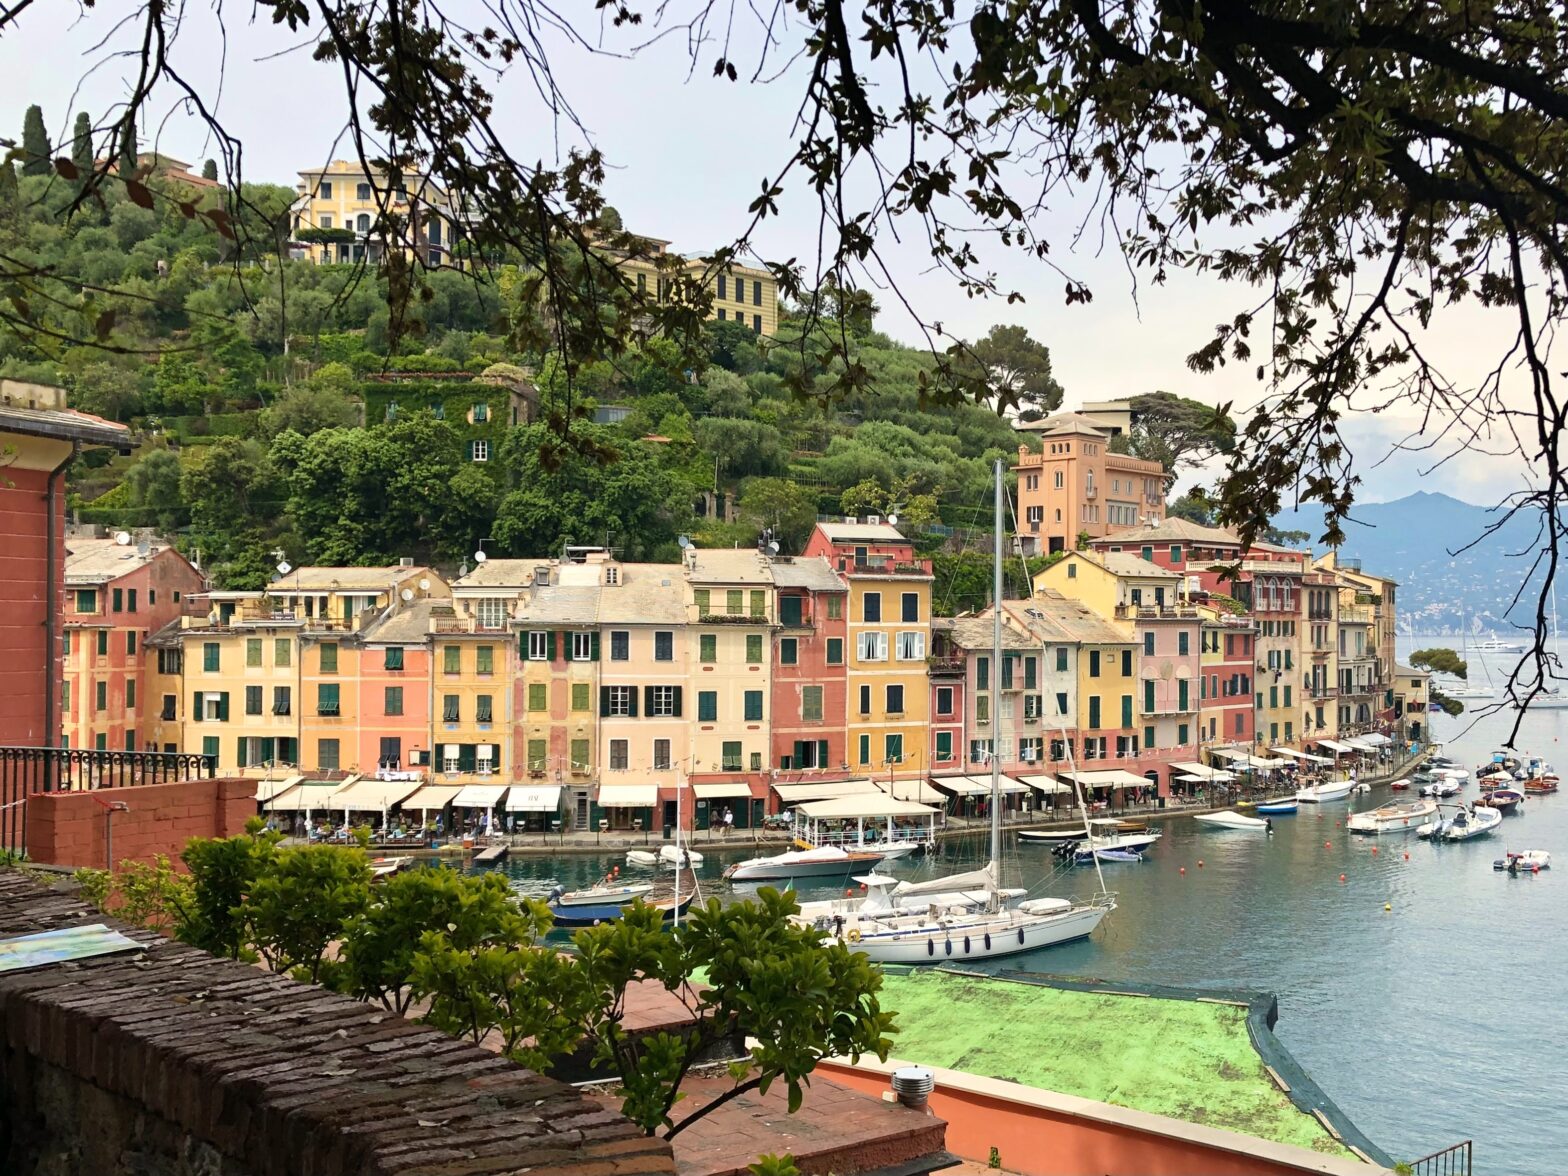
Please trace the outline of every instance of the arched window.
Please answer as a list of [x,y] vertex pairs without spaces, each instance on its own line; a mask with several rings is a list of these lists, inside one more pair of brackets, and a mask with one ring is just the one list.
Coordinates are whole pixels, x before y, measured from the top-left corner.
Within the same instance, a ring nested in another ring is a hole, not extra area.
[[369,233],[371,226],[371,217],[367,214],[360,214],[356,219],[356,229],[361,233]]

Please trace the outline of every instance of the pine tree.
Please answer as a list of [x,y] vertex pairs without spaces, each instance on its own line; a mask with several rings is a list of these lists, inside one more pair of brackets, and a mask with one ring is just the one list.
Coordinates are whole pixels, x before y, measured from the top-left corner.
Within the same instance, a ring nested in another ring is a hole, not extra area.
[[78,172],[78,184],[85,183],[94,168],[94,157],[91,120],[85,111],[77,115],[74,129],[71,159]]
[[24,154],[23,175],[47,175],[52,169],[52,150],[41,108],[36,104],[29,107],[25,113],[22,144]]
[[204,179],[216,181],[218,178],[218,172],[215,160],[209,158],[204,163],[201,174]]

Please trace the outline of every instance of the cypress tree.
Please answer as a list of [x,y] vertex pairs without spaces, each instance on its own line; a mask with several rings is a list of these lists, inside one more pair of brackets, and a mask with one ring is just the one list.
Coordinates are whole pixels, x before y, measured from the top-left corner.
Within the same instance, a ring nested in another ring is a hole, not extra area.
[[24,175],[44,175],[50,172],[52,165],[52,150],[40,105],[30,105],[25,113],[22,146],[25,156],[22,170]]
[[119,144],[118,163],[119,174],[124,178],[130,178],[137,168],[137,132],[134,112],[128,114]]
[[201,174],[204,179],[216,181],[218,178],[218,172],[215,160],[209,158],[204,163]]
[[91,120],[84,111],[77,115],[74,129],[72,153],[71,158],[78,171],[78,184],[85,183],[93,169],[94,161]]
[[19,202],[18,181],[16,173],[10,161],[2,161],[0,165],[0,213],[8,214],[15,210]]

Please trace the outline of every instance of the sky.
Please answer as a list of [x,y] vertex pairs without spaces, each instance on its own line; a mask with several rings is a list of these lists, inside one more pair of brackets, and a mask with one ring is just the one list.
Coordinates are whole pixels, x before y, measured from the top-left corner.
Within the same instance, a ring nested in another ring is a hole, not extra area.
[[[747,224],[747,205],[788,156],[803,76],[799,66],[770,84],[735,84],[710,76],[717,47],[704,44],[693,70],[682,33],[677,30],[633,58],[551,40],[553,68],[579,122],[611,164],[605,192],[629,229],[670,240],[679,252],[699,252],[733,239]],[[1233,366],[1203,377],[1189,372],[1184,361],[1219,323],[1257,300],[1255,293],[1202,276],[1181,274],[1164,286],[1134,285],[1118,248],[1095,239],[1074,241],[1083,209],[1064,202],[1043,213],[1038,224],[1059,265],[1091,284],[1093,303],[1067,307],[1060,273],[1013,252],[982,251],[1003,286],[1025,296],[1022,305],[970,298],[931,266],[930,253],[917,233],[888,246],[885,257],[903,295],[926,317],[971,340],[998,323],[1019,323],[1050,348],[1066,406],[1160,390],[1250,410],[1263,393],[1252,373]],[[209,8],[191,6],[172,53],[178,70],[210,100],[228,126],[244,143],[244,178],[292,185],[301,169],[329,160],[346,115],[341,74],[262,16],[260,25],[244,23],[249,9],[231,5],[226,38]],[[81,9],[66,0],[38,0],[0,42],[0,134],[19,135],[25,105],[40,102],[56,143],[66,136],[76,110],[87,109],[97,119],[126,93],[133,62],[111,52],[130,32],[100,48],[115,9]],[[1366,501],[1391,500],[1424,488],[1488,506],[1525,484],[1529,471],[1520,457],[1463,451],[1434,470],[1437,455],[1392,451],[1391,446],[1421,424],[1412,409],[1348,417],[1344,429]],[[553,163],[586,138],[569,120],[552,118],[524,70],[518,69],[495,83],[496,124],[514,157]],[[1461,380],[1493,364],[1510,335],[1506,318],[1466,309],[1443,319],[1427,343]],[[757,251],[774,260],[813,256],[817,229],[815,197],[795,191],[756,237]],[[195,162],[215,153],[195,121],[172,103],[172,91],[158,108],[166,118],[143,124],[143,138],[168,155]],[[911,344],[920,342],[916,327],[886,289],[877,291],[883,330]],[[630,39],[607,30],[605,46],[620,51]],[[456,0],[453,12],[478,12],[477,0]]]

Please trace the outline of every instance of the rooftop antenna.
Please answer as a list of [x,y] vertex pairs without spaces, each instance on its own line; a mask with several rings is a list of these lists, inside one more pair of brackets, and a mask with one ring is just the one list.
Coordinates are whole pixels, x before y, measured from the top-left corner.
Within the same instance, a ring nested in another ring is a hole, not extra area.
[[277,570],[280,575],[285,576],[294,569],[286,560],[281,560],[277,566]]
[[114,536],[114,542],[120,546],[125,546],[129,545],[131,538],[130,533],[123,531],[119,531]]

